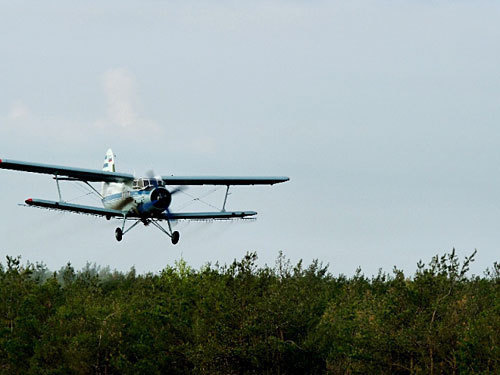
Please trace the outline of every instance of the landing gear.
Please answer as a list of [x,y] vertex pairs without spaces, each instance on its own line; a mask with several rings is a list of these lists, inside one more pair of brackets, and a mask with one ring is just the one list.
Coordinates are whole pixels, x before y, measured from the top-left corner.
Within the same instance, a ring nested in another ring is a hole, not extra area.
[[125,225],[127,219],[126,214],[123,218],[122,228],[116,228],[115,233],[115,237],[117,241],[121,241],[126,233],[132,229],[141,222],[145,225],[153,224],[155,226],[160,230],[169,236],[173,245],[178,244],[180,237],[180,233],[177,231],[172,231],[170,220],[166,219],[168,226],[168,231],[160,225],[160,219],[150,218],[140,218],[136,220],[134,224],[132,224],[129,228],[125,229]]
[[174,231],[171,236],[171,241],[173,245],[176,245],[179,241],[180,237],[180,233],[178,231]]
[[161,226],[157,220],[153,219],[151,219],[151,223],[155,226],[161,231],[170,237],[171,239],[172,244],[174,245],[178,243],[180,238],[180,233],[177,231],[172,231],[171,225],[169,220],[167,218],[168,229],[169,230],[167,230]]
[[127,229],[125,231],[125,226],[127,218],[124,214],[122,228],[116,228],[115,233],[115,237],[117,241],[121,241],[123,237],[126,233],[132,229],[139,223],[140,223],[140,220],[138,220],[131,226]]
[[123,234],[122,229],[118,228],[116,228],[115,232],[115,236],[117,241],[121,241],[123,237]]

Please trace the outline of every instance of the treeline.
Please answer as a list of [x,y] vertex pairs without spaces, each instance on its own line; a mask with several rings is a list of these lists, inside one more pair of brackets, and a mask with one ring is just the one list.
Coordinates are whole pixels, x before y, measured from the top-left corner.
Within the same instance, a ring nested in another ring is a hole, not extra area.
[[256,254],[251,253],[227,266],[208,265],[196,271],[181,261],[157,274],[137,275],[133,269],[126,274],[90,265],[76,272],[70,264],[53,274],[40,264],[22,264],[19,258],[8,257],[0,269],[0,374],[435,374],[500,374],[500,265],[496,263],[481,276],[468,276],[469,265],[475,255],[459,261],[454,251],[441,257],[436,256],[427,264],[419,263],[411,278],[398,269],[367,278],[359,271],[352,277],[334,276],[318,260],[305,267],[301,262],[293,266],[281,253],[274,267],[257,267]]

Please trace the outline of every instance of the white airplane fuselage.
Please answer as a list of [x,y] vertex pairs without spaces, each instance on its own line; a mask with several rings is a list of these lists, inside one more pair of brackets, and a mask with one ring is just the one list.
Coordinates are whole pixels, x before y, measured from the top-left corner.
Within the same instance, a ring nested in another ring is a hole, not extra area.
[[105,208],[123,211],[127,211],[131,210],[145,216],[160,214],[168,208],[171,202],[171,193],[165,188],[162,180],[154,178],[143,178],[134,180],[133,184],[119,183],[104,183],[102,191],[102,203]]
[[[115,182],[109,183],[103,183],[101,192],[103,205],[105,208],[123,211],[133,211],[144,216],[159,215],[168,208],[171,202],[171,194],[164,186],[162,178],[150,177],[152,178],[144,178],[134,179],[133,182],[125,183],[119,183]],[[110,148],[106,154],[102,171],[115,172],[115,156]]]
[[[102,194],[103,197],[102,202],[104,207],[110,209],[120,209],[127,210],[132,208],[136,205],[141,203],[138,198],[136,201],[136,194],[132,194],[133,189],[129,184],[121,183],[103,183]],[[129,198],[133,196],[134,198],[133,202]]]

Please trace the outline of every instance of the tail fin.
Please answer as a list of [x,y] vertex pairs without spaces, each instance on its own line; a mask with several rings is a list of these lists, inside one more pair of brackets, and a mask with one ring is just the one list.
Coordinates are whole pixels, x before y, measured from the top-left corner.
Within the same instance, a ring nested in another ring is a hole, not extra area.
[[[115,172],[116,171],[115,166],[115,158],[113,153],[111,149],[108,149],[106,153],[106,154],[103,165],[103,171],[111,172]],[[102,197],[106,197],[110,192],[108,191],[110,186],[110,184],[106,182],[103,182],[102,187],[102,194],[101,192]]]
[[106,153],[106,154],[103,166],[103,171],[114,172],[116,171],[115,166],[115,157],[111,149],[108,149]]

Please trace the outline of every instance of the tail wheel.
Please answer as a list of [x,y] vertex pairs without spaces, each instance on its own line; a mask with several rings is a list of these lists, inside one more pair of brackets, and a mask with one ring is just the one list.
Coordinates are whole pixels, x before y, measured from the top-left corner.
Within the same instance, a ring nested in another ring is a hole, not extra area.
[[180,233],[178,231],[174,231],[172,234],[171,239],[172,244],[174,245],[178,243],[180,238]]
[[121,229],[120,228],[116,228],[115,232],[115,236],[117,241],[121,241],[123,237],[123,233]]

